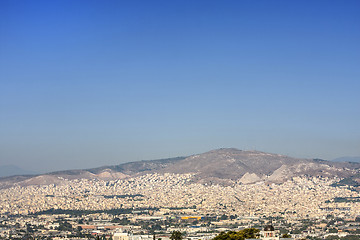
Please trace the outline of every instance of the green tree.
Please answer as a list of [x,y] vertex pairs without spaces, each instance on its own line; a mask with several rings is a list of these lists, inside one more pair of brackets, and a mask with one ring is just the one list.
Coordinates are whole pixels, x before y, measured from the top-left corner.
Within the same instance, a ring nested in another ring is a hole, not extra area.
[[282,238],[292,238],[290,237],[292,236],[287,233],[286,233],[282,235]]
[[182,233],[179,231],[173,231],[171,234],[171,235],[170,239],[173,240],[182,240]]
[[333,240],[340,239],[339,236],[333,235],[329,235],[331,236],[328,236],[324,239],[329,240]]
[[341,240],[359,240],[360,239],[358,235],[349,235],[342,237]]
[[224,214],[220,217],[220,220],[227,220],[228,218],[228,216]]
[[212,240],[243,240],[253,238],[258,238],[259,236],[259,229],[253,228],[249,228],[236,232],[235,231],[223,232],[221,233]]
[[249,228],[239,231],[241,232],[241,236],[245,239],[255,238],[259,238],[258,237],[260,230],[255,228]]

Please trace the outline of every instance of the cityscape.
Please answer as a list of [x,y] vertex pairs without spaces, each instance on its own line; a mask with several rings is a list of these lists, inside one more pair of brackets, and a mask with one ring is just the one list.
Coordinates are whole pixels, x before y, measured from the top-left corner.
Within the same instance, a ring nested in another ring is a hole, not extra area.
[[194,1],[174,0],[0,0],[0,240],[360,240],[360,0],[297,0],[198,0]]
[[71,238],[113,238],[121,233],[133,239],[153,239],[154,234],[157,238],[168,239],[173,231],[180,231],[187,238],[210,239],[225,231],[237,231],[248,228],[261,228],[271,222],[275,227],[277,236],[287,234],[296,239],[312,238],[319,239],[335,237],[360,236],[360,193],[352,186],[333,187],[332,184],[339,180],[325,177],[296,177],[281,184],[267,183],[263,182],[251,184],[236,183],[230,186],[203,184],[192,182],[193,174],[148,174],[138,177],[112,181],[82,179],[78,180],[65,180],[62,184],[18,186],[0,190],[1,220],[1,237],[5,239],[21,239],[27,236],[36,239],[40,239],[50,236],[54,239]]

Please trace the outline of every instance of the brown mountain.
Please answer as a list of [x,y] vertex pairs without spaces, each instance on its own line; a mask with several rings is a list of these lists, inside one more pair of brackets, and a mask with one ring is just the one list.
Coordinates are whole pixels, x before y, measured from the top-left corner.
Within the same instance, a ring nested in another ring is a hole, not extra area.
[[352,163],[341,164],[323,160],[304,159],[292,158],[287,156],[256,151],[243,151],[233,148],[225,148],[207,152],[202,154],[191,156],[162,169],[160,172],[181,173],[195,173],[198,179],[202,181],[207,180],[219,181],[228,180],[238,180],[244,183],[250,183],[260,181],[280,182],[294,176],[302,175],[331,176],[347,177],[353,175],[360,168],[360,164]]
[[281,182],[291,177],[300,175],[323,176],[337,176],[343,178],[350,177],[359,172],[360,167],[360,163],[338,163],[316,159],[299,159],[277,154],[268,153],[257,151],[244,151],[233,148],[223,148],[204,153],[187,157],[181,157],[158,160],[131,162],[113,166],[106,166],[97,168],[82,170],[72,170],[56,172],[40,175],[7,177],[0,179],[0,188],[12,186],[15,183],[21,185],[60,183],[62,179],[72,179],[81,178],[111,180],[118,179],[150,173],[191,173],[195,174],[194,181],[226,184],[230,184],[235,181],[239,181],[245,184],[261,181],[276,182]]

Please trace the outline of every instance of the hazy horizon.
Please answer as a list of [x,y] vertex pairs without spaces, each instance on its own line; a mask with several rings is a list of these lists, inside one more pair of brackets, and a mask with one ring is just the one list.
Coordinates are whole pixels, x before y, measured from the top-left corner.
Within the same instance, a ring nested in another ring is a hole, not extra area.
[[[69,167],[63,166],[59,168],[54,168],[46,170],[47,169],[28,169],[22,166],[11,164],[4,165],[0,165],[0,168],[5,167],[6,169],[11,168],[15,168],[15,173],[5,174],[3,173],[7,170],[3,169],[1,170],[0,177],[6,176],[23,175],[42,174],[52,172],[67,170],[78,170],[95,168],[99,167],[108,166],[118,165],[124,163],[134,162],[139,161],[146,161],[166,159],[168,158],[187,157],[192,155],[201,154],[209,151],[205,151],[206,152],[201,152],[184,155],[172,156],[155,158],[151,159],[142,159],[127,161],[126,160],[111,164],[105,164],[101,165],[101,162],[92,166],[88,165],[80,166],[73,169],[70,164]],[[330,159],[323,159],[321,160],[334,161],[343,161],[358,162],[360,158],[360,156],[343,156],[338,158]],[[238,149],[244,151],[255,151],[264,152],[256,149]],[[287,155],[287,156],[295,158],[303,158],[301,157],[293,156]],[[284,154],[272,152],[272,154],[277,154],[284,155]],[[313,158],[307,158],[310,159],[318,159],[315,157]],[[211,149],[210,151],[218,149]]]
[[39,172],[113,165],[125,162],[166,158],[196,154],[223,147],[233,147],[244,150],[256,150],[303,158],[318,158],[329,160],[346,156],[360,156],[360,44],[360,2],[356,1],[255,1],[198,1],[194,2],[174,1],[142,1],[128,2],[74,1],[0,1],[0,165],[15,165],[28,170]]

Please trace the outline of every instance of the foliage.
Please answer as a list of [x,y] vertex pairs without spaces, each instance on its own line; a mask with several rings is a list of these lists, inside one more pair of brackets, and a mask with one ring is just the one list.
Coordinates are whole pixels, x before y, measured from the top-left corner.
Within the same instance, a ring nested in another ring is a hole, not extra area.
[[343,240],[359,240],[360,238],[358,235],[348,235],[341,238]]
[[144,195],[138,194],[127,194],[123,195],[103,195],[104,198],[131,198],[140,197],[144,197]]
[[290,235],[286,233],[282,235],[282,238],[291,238],[291,235]]
[[224,214],[220,217],[220,220],[227,220],[228,218],[228,216]]
[[120,219],[116,217],[117,218],[115,218],[110,222],[115,223],[117,223],[121,225],[125,225],[130,224],[130,221],[126,218],[124,218]]
[[340,239],[339,236],[335,235],[330,235],[325,238],[328,240],[333,240]]
[[359,177],[359,174],[353,176],[352,177],[346,178],[345,178],[336,183],[334,183],[330,186],[336,187],[341,186],[347,186],[345,185],[349,186],[358,187],[360,186],[359,181],[358,183],[355,179]]
[[235,231],[223,232],[214,238],[212,239],[215,240],[243,240],[253,238],[258,238],[260,230],[255,228],[248,228],[237,232]]
[[97,213],[104,213],[114,215],[129,214],[135,211],[139,211],[141,213],[142,211],[153,210],[158,210],[158,208],[119,208],[115,209],[99,210],[77,210],[57,209],[52,208],[50,209],[38,212],[31,214],[36,216],[39,215],[48,214],[52,215],[57,214],[68,214],[74,216],[79,216]]
[[360,202],[360,197],[335,197],[334,200],[334,202]]
[[303,232],[299,229],[295,229],[290,232],[293,234],[300,234]]
[[173,231],[170,237],[171,240],[181,240],[182,238],[182,233],[179,231]]
[[56,228],[57,230],[62,231],[72,231],[73,229],[71,224],[66,221],[62,221],[59,223],[59,227]]

